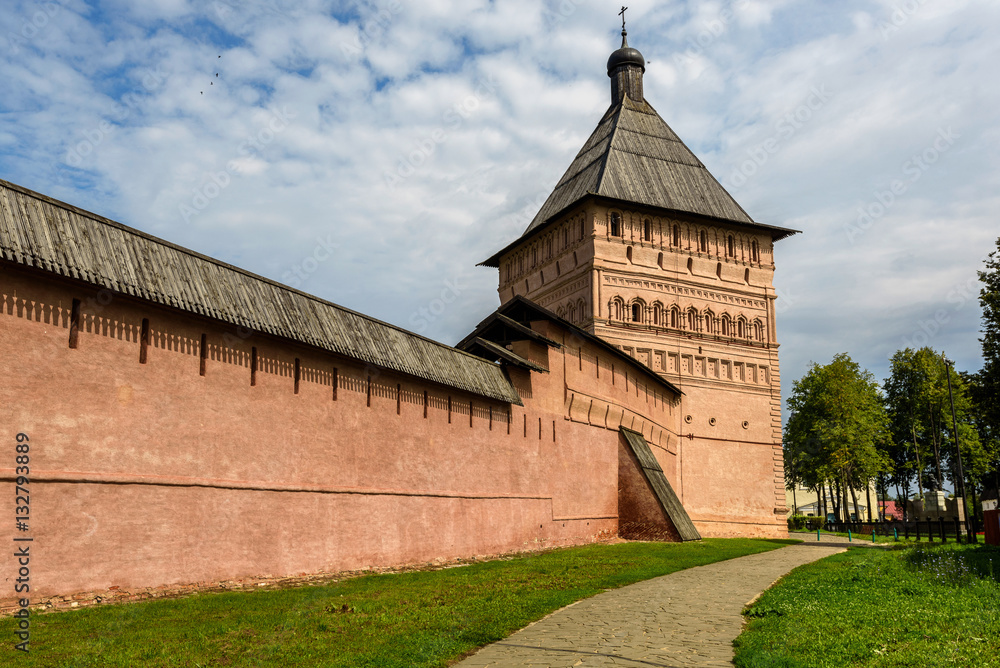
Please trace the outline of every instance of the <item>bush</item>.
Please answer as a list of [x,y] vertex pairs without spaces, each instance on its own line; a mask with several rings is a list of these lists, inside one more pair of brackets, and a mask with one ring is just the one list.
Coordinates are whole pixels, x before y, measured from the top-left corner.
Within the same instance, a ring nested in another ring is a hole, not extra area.
[[820,527],[823,518],[813,516],[797,515],[792,515],[787,518],[788,530],[793,531],[814,530]]

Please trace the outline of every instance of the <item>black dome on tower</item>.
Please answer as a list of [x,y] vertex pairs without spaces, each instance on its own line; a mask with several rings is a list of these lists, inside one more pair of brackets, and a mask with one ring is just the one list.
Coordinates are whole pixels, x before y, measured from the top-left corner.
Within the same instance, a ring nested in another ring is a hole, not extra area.
[[608,76],[612,77],[617,69],[624,65],[631,65],[640,67],[644,74],[645,68],[645,60],[641,53],[636,49],[629,46],[627,42],[627,32],[623,28],[622,35],[622,44],[621,48],[613,52],[609,58],[607,66]]

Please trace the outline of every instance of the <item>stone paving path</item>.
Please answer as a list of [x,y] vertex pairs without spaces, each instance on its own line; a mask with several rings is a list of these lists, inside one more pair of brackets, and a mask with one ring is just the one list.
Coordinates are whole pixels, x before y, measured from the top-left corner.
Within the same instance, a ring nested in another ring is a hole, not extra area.
[[474,655],[455,665],[459,668],[570,667],[619,666],[679,668],[693,666],[732,666],[733,651],[732,642],[742,630],[742,608],[781,577],[796,567],[846,550],[842,544],[793,546],[690,569],[603,593],[563,608],[507,638],[484,648]]

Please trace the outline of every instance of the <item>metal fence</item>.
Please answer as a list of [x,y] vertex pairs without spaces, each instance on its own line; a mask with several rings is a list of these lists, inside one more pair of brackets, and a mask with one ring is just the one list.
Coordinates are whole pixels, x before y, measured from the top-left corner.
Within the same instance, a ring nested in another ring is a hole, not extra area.
[[[936,518],[928,517],[924,519],[916,518],[905,521],[896,520],[875,522],[825,522],[822,527],[823,531],[854,534],[871,538],[873,533],[877,536],[894,536],[900,538],[946,542],[950,540],[964,541],[966,539],[964,523],[958,517]],[[812,531],[819,528],[819,519],[815,525],[808,528]],[[973,527],[973,537],[977,529]]]

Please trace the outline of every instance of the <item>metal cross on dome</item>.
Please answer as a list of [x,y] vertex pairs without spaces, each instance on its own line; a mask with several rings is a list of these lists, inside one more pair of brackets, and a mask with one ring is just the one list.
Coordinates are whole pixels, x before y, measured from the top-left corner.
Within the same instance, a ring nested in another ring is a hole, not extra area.
[[622,6],[622,10],[618,14],[622,16],[623,26],[623,32],[625,29],[625,11],[629,8],[625,6]]

